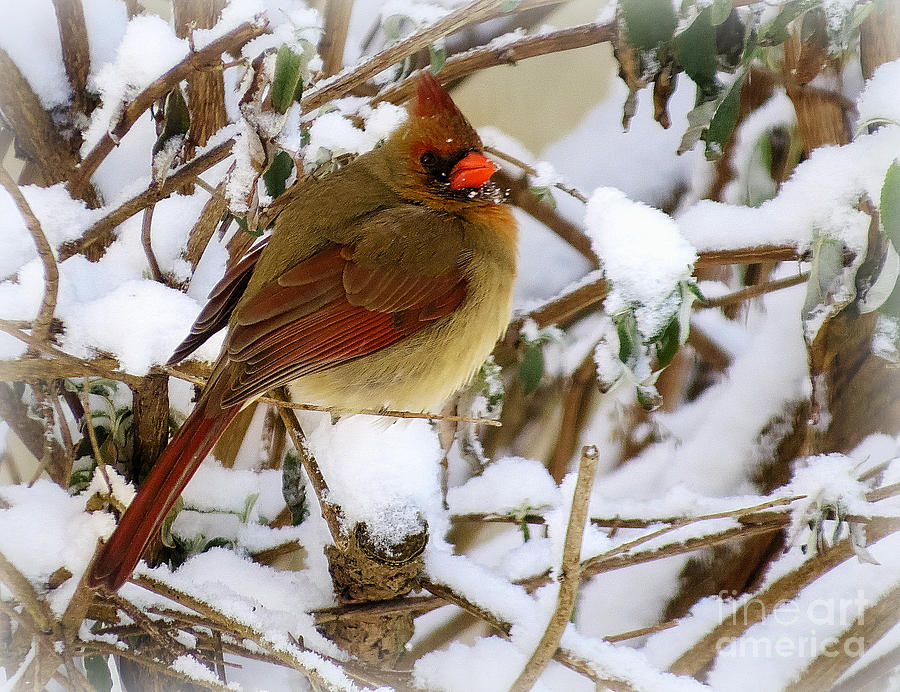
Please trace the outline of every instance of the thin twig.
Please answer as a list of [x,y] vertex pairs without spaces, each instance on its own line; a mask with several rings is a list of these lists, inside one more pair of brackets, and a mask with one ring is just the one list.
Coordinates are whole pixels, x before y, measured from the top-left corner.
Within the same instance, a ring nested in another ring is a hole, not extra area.
[[798,261],[804,259],[804,255],[798,252],[797,248],[791,245],[768,245],[764,246],[731,249],[725,250],[709,250],[699,252],[695,268],[701,267],[740,264],[753,264],[766,262],[789,261]]
[[90,384],[88,376],[84,376],[83,380],[84,384],[83,389],[79,394],[84,410],[84,421],[96,463],[106,484],[109,495],[113,497],[113,489],[106,468],[106,462],[101,453],[95,428],[93,423],[90,400]]
[[59,280],[59,274],[58,269],[51,246],[44,233],[39,222],[21,191],[4,166],[0,165],[0,183],[9,193],[25,222],[26,226],[36,245],[38,254],[43,264],[45,281],[44,294],[38,314],[33,322],[32,331],[36,338],[45,341],[50,338],[51,324],[56,305]]
[[123,108],[117,121],[111,125],[107,132],[82,161],[77,173],[70,182],[70,189],[75,196],[79,195],[81,190],[88,185],[93,174],[102,162],[142,114],[167,93],[196,70],[210,67],[221,62],[221,54],[236,52],[245,44],[270,30],[266,25],[254,23],[243,23],[223,36],[213,41],[201,50],[191,53],[180,62],[149,85]]
[[165,283],[165,280],[154,252],[152,248],[152,239],[151,235],[154,204],[150,204],[143,211],[142,227],[141,232],[142,245],[150,268],[151,274],[154,280],[161,283]]
[[582,449],[581,461],[574,491],[562,556],[561,568],[557,578],[559,589],[556,608],[539,643],[519,676],[511,688],[511,692],[528,692],[546,667],[559,647],[560,641],[573,612],[580,582],[581,568],[580,555],[590,496],[598,462],[598,452],[596,446],[587,446]]
[[81,0],[53,0],[62,52],[63,61],[73,92],[73,103],[81,113],[87,114],[88,101],[86,91],[90,65],[90,59],[88,37]]
[[701,309],[717,308],[738,303],[772,292],[797,285],[806,282],[809,277],[809,272],[804,272],[793,276],[749,286],[743,289],[705,301],[699,301],[695,303],[695,307]]
[[67,479],[70,478],[75,459],[73,439],[67,422],[65,416],[59,396],[55,394],[51,397],[61,435],[63,439],[63,451],[66,459],[64,459],[66,467],[64,471],[60,476]]
[[[296,403],[262,395],[257,401],[289,409],[324,412],[340,415],[367,415],[406,419],[445,420],[481,424],[497,427],[501,427],[502,423],[496,420],[474,417],[440,414],[434,413],[368,409],[352,410],[338,409],[330,407]],[[161,366],[159,369],[172,376],[201,386],[206,386],[207,378],[191,375],[171,366]]]
[[[530,176],[538,176],[538,172],[530,165],[524,162],[519,159],[490,146],[485,146],[484,151],[493,155],[519,168]],[[582,203],[587,204],[588,198],[576,188],[565,185],[560,182],[555,182],[552,186],[568,194]]]
[[541,201],[529,187],[524,177],[515,177],[501,170],[495,173],[492,179],[501,189],[507,189],[509,193],[507,201],[528,214],[553,232],[570,245],[589,262],[592,268],[599,268],[599,261],[591,246],[591,241],[580,227],[566,218],[555,208]]
[[[335,544],[341,546],[344,540],[339,508],[328,500],[329,492],[327,484],[308,446],[305,436],[293,410],[279,406],[278,411],[280,416],[295,447],[297,453],[320,503],[321,514],[325,520]],[[273,400],[290,403],[290,396],[283,387],[277,391],[273,391]]]
[[621,633],[613,635],[608,635],[603,637],[604,641],[615,643],[629,640],[666,630],[676,626],[681,623],[677,620],[670,620],[658,624]]

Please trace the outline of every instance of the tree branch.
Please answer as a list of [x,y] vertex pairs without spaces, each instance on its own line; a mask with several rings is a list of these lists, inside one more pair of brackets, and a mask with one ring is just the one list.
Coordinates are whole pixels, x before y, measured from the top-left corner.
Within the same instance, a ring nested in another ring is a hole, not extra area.
[[[613,40],[617,34],[617,29],[614,23],[604,24],[590,23],[565,29],[529,36],[498,47],[484,46],[450,57],[436,76],[441,83],[445,85],[475,72],[499,65],[510,65],[520,60],[584,47]],[[411,98],[415,92],[418,70],[401,82],[387,86],[373,99],[373,104],[384,101],[399,104]]]
[[[50,115],[44,108],[16,64],[4,50],[0,48],[0,73],[3,77],[0,81],[0,110],[16,138],[17,148],[27,160],[34,163],[44,184],[52,185],[66,180],[76,165],[76,157],[69,142],[64,139],[55,126]],[[97,204],[96,193],[86,185],[82,194],[77,195],[93,207]]]
[[305,93],[301,100],[301,107],[305,112],[309,112],[343,95],[361,85],[385,69],[399,62],[410,55],[426,48],[440,38],[468,24],[480,21],[492,15],[504,0],[473,0],[475,1],[457,9],[436,22],[428,26],[352,68],[345,70],[336,76],[319,82]]
[[[737,638],[753,625],[761,621],[765,613],[771,613],[777,604],[795,598],[800,590],[822,575],[855,555],[849,539],[844,539],[826,551],[804,562],[801,566],[772,583],[769,587],[757,593],[735,613],[729,616],[712,629],[670,666],[669,671],[678,674],[695,675],[715,658],[721,648],[721,643]],[[900,529],[900,519],[876,519],[869,524],[867,534],[870,542],[876,541]]]
[[141,237],[143,249],[150,268],[151,274],[154,280],[160,283],[165,283],[165,279],[162,272],[152,247],[152,220],[154,204],[151,204],[143,210]]
[[[69,369],[72,375],[82,375],[87,374],[105,377],[126,383],[130,386],[139,384],[142,378],[119,371],[111,371],[100,365],[111,361],[103,360],[90,361],[81,359],[64,352],[37,338],[24,332],[12,325],[6,320],[0,319],[0,330],[13,336],[21,341],[34,347],[39,351],[53,358],[55,360],[31,359],[24,359],[16,361],[5,361],[15,368],[37,363],[42,367],[53,368],[52,372],[56,375],[58,366],[60,373]],[[21,379],[20,376],[12,379]]]
[[[340,508],[328,500],[329,493],[327,484],[309,448],[301,427],[293,411],[282,406],[278,406],[278,412],[294,445],[301,462],[319,501],[322,516],[325,520],[336,546],[341,546],[344,542],[340,516]],[[272,398],[278,401],[290,403],[290,397],[284,387],[272,392]]]
[[353,6],[353,0],[328,0],[324,12],[324,30],[319,44],[318,51],[323,61],[323,75],[328,77],[338,73],[342,69],[344,49],[347,36],[349,22]]
[[209,68],[221,63],[222,53],[237,51],[245,44],[268,31],[268,26],[255,23],[244,23],[212,42],[204,48],[190,54],[183,60],[148,86],[125,106],[117,120],[83,160],[79,169],[70,182],[70,189],[73,195],[80,195],[81,191],[88,186],[90,179],[100,164],[126,134],[141,115],[173,88],[195,71]]
[[86,91],[90,65],[90,59],[88,37],[81,0],[52,0],[56,15],[64,65],[73,91],[73,101],[78,111],[87,115],[87,96]]
[[111,232],[115,227],[152,204],[166,198],[187,182],[195,179],[199,174],[215,165],[230,155],[234,140],[227,140],[184,165],[163,180],[161,185],[153,182],[145,191],[127,201],[96,222],[83,233],[81,237],[63,244],[59,250],[60,261],[85,251],[96,243],[111,241]]

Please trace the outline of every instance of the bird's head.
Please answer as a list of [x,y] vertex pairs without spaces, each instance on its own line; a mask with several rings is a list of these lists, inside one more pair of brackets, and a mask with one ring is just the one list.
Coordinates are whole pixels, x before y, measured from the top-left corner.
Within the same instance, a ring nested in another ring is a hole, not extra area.
[[399,172],[393,181],[400,195],[415,202],[439,209],[454,211],[463,206],[474,204],[494,204],[502,200],[502,192],[490,179],[498,167],[483,154],[483,144],[478,134],[455,104],[448,93],[430,72],[424,71],[418,81],[416,98],[409,105],[409,120],[387,144],[399,165]]

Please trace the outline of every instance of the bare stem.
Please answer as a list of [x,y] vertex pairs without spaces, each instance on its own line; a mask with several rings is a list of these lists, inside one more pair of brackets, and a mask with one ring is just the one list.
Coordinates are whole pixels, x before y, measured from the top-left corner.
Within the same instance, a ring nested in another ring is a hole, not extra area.
[[328,0],[324,12],[324,29],[318,51],[323,61],[323,74],[327,77],[338,73],[342,68],[344,51],[347,35],[349,22],[353,6],[353,0]]
[[[294,445],[302,465],[308,476],[319,501],[322,515],[326,522],[335,544],[339,547],[344,542],[340,516],[340,508],[330,502],[327,498],[329,493],[327,484],[308,446],[305,436],[294,412],[286,407],[278,406],[278,412]],[[272,392],[274,400],[284,402],[290,402],[290,397],[284,387]]]
[[143,210],[142,228],[141,235],[143,248],[154,280],[161,283],[165,283],[164,277],[160,268],[158,261],[152,248],[152,239],[151,235],[152,227],[152,220],[154,205],[152,204]]
[[797,275],[750,286],[740,290],[703,302],[699,302],[695,304],[697,308],[702,309],[717,308],[743,302],[752,298],[793,286],[806,282],[809,277],[809,272],[804,272]]
[[528,692],[559,648],[560,641],[573,612],[579,586],[581,570],[580,555],[590,496],[598,463],[598,452],[596,446],[585,446],[583,450],[574,492],[562,557],[561,568],[557,579],[560,585],[556,608],[538,645],[520,675],[511,688],[511,692]]
[[35,243],[38,254],[44,266],[45,287],[41,306],[32,326],[33,335],[42,341],[46,341],[50,337],[51,323],[56,305],[59,280],[59,273],[52,249],[43,231],[39,222],[21,191],[4,166],[0,165],[0,184],[5,188],[12,198],[24,220],[27,228]]
[[[493,147],[485,146],[483,150],[519,168],[530,176],[537,176],[539,172],[530,165],[520,160]],[[585,204],[588,202],[587,197],[576,188],[557,182],[553,186]]]

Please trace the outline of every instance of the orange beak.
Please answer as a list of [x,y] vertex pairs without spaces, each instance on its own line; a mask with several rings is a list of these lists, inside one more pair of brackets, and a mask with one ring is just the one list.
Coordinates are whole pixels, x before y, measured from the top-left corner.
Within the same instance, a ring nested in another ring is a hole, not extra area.
[[473,151],[455,164],[449,178],[451,190],[456,190],[468,188],[481,188],[497,170],[497,166],[489,159],[482,154]]

